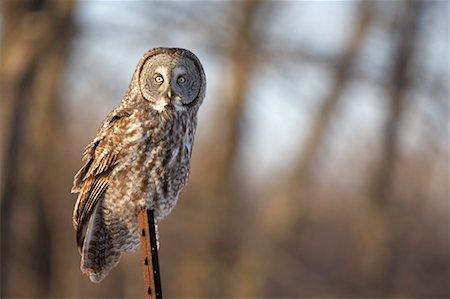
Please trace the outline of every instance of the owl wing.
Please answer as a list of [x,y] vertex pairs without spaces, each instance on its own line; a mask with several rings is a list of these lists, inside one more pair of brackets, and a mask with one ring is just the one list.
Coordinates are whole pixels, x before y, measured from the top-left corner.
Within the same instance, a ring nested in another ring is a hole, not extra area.
[[84,240],[85,229],[97,204],[109,186],[110,173],[119,162],[121,156],[122,140],[118,134],[118,128],[125,127],[131,112],[123,109],[119,109],[112,112],[105,120],[95,139],[87,146],[83,155],[83,160],[87,161],[75,176],[72,189],[72,193],[79,193],[74,209],[73,216],[73,225],[77,232],[77,243],[80,251]]

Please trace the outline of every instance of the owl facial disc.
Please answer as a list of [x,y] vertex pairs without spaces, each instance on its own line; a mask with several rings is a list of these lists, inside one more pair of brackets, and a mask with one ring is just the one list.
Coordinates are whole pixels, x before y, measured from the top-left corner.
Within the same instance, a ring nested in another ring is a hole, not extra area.
[[183,55],[170,55],[166,53],[163,53],[148,57],[143,66],[140,73],[139,81],[141,92],[144,98],[150,102],[154,109],[160,112],[170,108],[178,111],[189,109],[190,105],[198,98],[200,91],[202,77],[196,64],[191,58]]

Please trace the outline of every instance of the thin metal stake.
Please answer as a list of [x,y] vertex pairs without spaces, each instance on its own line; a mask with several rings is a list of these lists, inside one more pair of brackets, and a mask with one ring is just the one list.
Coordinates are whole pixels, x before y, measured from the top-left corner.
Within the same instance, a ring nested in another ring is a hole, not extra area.
[[147,299],[162,299],[162,293],[160,276],[157,245],[155,225],[154,222],[153,210],[143,209],[138,212],[138,219],[140,231],[140,240],[143,263],[143,268],[145,291]]

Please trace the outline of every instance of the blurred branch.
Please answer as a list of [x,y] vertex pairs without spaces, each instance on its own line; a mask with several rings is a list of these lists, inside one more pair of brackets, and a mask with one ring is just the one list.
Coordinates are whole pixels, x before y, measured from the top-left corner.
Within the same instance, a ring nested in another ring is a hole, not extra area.
[[301,181],[303,186],[308,183],[308,177],[311,171],[312,166],[316,160],[316,156],[319,152],[320,146],[327,128],[328,128],[331,117],[341,99],[341,95],[350,79],[356,58],[368,30],[370,24],[373,18],[373,3],[369,2],[362,2],[360,5],[360,12],[354,28],[356,28],[343,55],[340,59],[334,74],[335,79],[334,83],[331,87],[329,93],[323,101],[318,113],[311,127],[311,130],[299,157],[299,163],[293,176],[294,185]]

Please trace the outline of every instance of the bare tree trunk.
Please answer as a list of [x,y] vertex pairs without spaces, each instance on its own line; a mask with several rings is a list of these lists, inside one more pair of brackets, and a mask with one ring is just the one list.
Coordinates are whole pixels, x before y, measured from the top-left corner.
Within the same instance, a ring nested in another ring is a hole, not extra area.
[[1,227],[1,286],[1,297],[23,296],[28,297],[47,297],[51,295],[51,273],[52,235],[49,225],[49,209],[43,174],[48,172],[47,163],[53,152],[52,135],[56,126],[55,118],[58,113],[58,106],[56,92],[59,85],[67,43],[70,36],[73,1],[26,0],[20,1],[7,0],[2,3],[4,23],[1,57],[2,63],[1,69],[3,132],[2,140],[6,145],[6,149],[2,154]]
[[251,28],[261,3],[255,0],[243,1],[238,9],[242,12],[241,22],[236,22],[237,33],[231,51],[232,73],[231,71],[232,83],[231,91],[226,109],[228,114],[227,121],[230,127],[223,148],[224,152],[219,164],[221,171],[216,181],[217,185],[216,194],[221,194],[220,202],[211,213],[221,216],[214,239],[210,240],[212,248],[216,248],[216,260],[221,262],[214,265],[211,274],[220,272],[221,276],[218,280],[221,289],[226,291],[218,295],[234,297],[232,290],[232,270],[236,262],[238,251],[241,245],[242,235],[243,230],[241,226],[242,221],[245,217],[246,208],[244,199],[239,190],[241,186],[236,171],[238,152],[238,144],[242,143],[242,128],[243,116],[245,111],[246,93],[248,89],[253,67],[253,56],[257,47],[257,43],[251,33]]
[[395,179],[396,163],[398,159],[400,128],[405,107],[406,91],[408,87],[408,79],[411,61],[414,56],[414,50],[416,43],[420,14],[423,5],[421,1],[404,2],[397,25],[393,33],[393,38],[396,49],[392,58],[392,73],[391,84],[388,90],[390,95],[386,121],[384,127],[380,161],[375,171],[370,191],[372,216],[374,219],[370,221],[371,225],[366,230],[378,232],[366,247],[370,246],[379,248],[369,250],[374,256],[364,258],[371,261],[371,265],[367,265],[365,280],[366,284],[362,286],[365,295],[389,297],[395,287],[394,283],[396,274],[397,262],[400,253],[395,250],[394,230],[396,230],[393,187]]
[[422,6],[420,2],[406,3],[397,29],[393,38],[397,44],[397,48],[392,61],[392,72],[391,85],[389,89],[390,98],[389,103],[389,109],[384,128],[383,143],[381,159],[378,169],[374,177],[373,192],[375,202],[380,206],[387,206],[389,199],[389,194],[391,191],[395,169],[395,164],[398,154],[398,142],[399,132],[405,104],[405,92],[407,88],[409,65],[414,53],[419,17],[419,12]]

